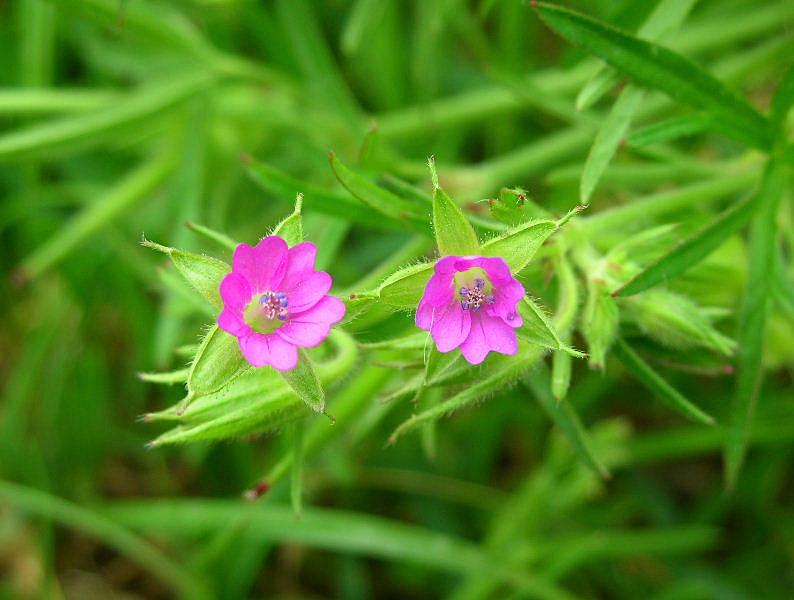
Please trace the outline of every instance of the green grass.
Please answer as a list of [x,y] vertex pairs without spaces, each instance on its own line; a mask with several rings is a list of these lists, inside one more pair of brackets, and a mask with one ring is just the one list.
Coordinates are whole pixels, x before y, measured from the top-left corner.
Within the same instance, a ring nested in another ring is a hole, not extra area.
[[[794,5],[783,0],[680,0],[593,2],[310,0],[20,0],[0,5],[0,307],[0,598],[308,598],[775,599],[792,597],[794,398],[794,225],[792,174],[794,167]],[[300,368],[286,374],[248,368],[232,339],[213,327],[221,304],[217,287],[238,241],[251,243],[274,230],[291,243],[310,239],[349,312],[324,345],[301,353]],[[471,366],[456,353],[439,354],[412,315],[439,252],[503,257],[527,288],[518,353]]]

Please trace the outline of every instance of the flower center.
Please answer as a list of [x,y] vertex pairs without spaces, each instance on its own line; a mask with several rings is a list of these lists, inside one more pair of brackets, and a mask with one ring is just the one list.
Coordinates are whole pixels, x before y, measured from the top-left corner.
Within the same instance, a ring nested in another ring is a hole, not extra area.
[[473,285],[462,285],[458,290],[461,306],[465,310],[477,311],[485,304],[493,304],[495,301],[495,297],[486,286],[485,280],[479,277],[474,280]]
[[244,316],[247,323],[256,331],[260,333],[270,333],[278,329],[287,318],[288,297],[286,293],[268,291],[261,294],[258,298],[254,298],[246,308]]

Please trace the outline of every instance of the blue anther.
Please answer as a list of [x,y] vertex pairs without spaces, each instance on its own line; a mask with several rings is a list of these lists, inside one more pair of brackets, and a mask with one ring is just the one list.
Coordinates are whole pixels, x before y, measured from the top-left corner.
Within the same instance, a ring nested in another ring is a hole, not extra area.
[[288,299],[285,297],[283,297],[279,299],[279,303],[281,307],[287,307],[288,305]]
[[477,278],[475,281],[475,287],[479,289],[483,288],[485,284],[484,280],[480,278]]
[[465,311],[469,309],[469,303],[466,301],[462,301],[461,304],[463,310]]
[[275,297],[279,299],[283,299],[287,297],[287,294],[284,292],[276,292],[275,295]]
[[514,312],[513,314],[512,312],[507,315],[507,319],[510,321],[514,320],[515,316],[516,316]]
[[464,287],[461,287],[459,291],[461,296],[466,296],[469,294],[469,290],[467,287],[463,286]]
[[489,295],[486,299],[486,301],[488,304],[492,304],[495,302],[495,298],[493,295]]

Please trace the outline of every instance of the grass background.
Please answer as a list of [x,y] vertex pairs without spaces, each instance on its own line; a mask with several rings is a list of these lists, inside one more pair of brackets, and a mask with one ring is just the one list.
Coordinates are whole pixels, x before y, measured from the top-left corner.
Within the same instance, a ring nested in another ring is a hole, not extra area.
[[[196,342],[201,326],[214,318],[157,254],[136,245],[141,236],[228,259],[229,250],[183,225],[199,223],[244,241],[255,241],[291,210],[292,197],[264,189],[251,174],[251,158],[291,175],[306,194],[305,228],[340,291],[354,289],[384,261],[404,263],[431,251],[432,241],[350,207],[327,161],[328,150],[385,185],[395,176],[427,188],[426,156],[436,155],[443,185],[473,215],[488,216],[480,200],[517,184],[552,213],[563,214],[578,202],[583,162],[614,101],[616,89],[585,110],[576,110],[576,98],[601,63],[553,34],[525,3],[516,1],[170,0],[16,0],[0,4],[0,236],[2,243],[0,358],[0,596],[7,598],[406,598],[791,598],[794,594],[792,315],[783,308],[771,311],[762,363],[767,373],[752,430],[752,447],[737,486],[727,493],[722,472],[723,429],[690,424],[660,405],[610,357],[604,374],[576,361],[569,397],[614,476],[605,482],[579,463],[536,399],[548,396],[548,366],[537,367],[530,379],[393,446],[383,447],[392,429],[412,413],[408,401],[379,403],[408,377],[395,357],[364,351],[355,372],[331,392],[331,408],[343,397],[361,400],[356,418],[330,433],[301,469],[306,506],[298,520],[289,505],[289,482],[276,486],[257,504],[243,502],[240,494],[262,479],[292,446],[284,432],[240,441],[145,450],[159,429],[137,418],[178,401],[182,391],[141,382],[135,372],[182,368],[186,359],[173,349]],[[679,223],[682,238],[756,185],[764,157],[724,135],[699,131],[665,143],[622,147],[596,186],[588,217],[650,198],[679,205],[663,215],[636,213],[636,222],[590,227],[590,241],[604,252],[644,225]],[[696,62],[765,113],[794,53],[794,8],[789,2],[699,1],[678,31],[658,40]],[[733,337],[747,275],[745,237],[735,236],[681,283],[688,295],[729,312],[721,330]],[[736,384],[727,361],[676,353],[656,358],[666,377],[724,425]],[[568,4],[628,32],[640,28],[655,3],[598,1]],[[637,109],[631,131],[687,112],[660,93],[648,92]],[[378,341],[410,329],[410,315],[386,316],[354,331],[359,341]],[[789,282],[794,234],[790,195],[777,218]],[[540,260],[531,275],[532,291],[555,306],[549,263]]]

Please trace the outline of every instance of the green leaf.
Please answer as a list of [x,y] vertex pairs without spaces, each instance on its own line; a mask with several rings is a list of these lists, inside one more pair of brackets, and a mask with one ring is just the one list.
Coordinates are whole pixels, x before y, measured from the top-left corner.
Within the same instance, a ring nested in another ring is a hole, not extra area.
[[445,400],[409,418],[396,428],[389,438],[389,443],[395,443],[399,437],[421,426],[426,423],[436,421],[458,410],[471,405],[484,397],[512,386],[518,377],[531,370],[537,361],[542,357],[543,349],[536,345],[519,345],[518,352],[513,356],[492,356],[485,360],[489,361],[487,374]]
[[303,200],[303,194],[298,193],[296,197],[294,211],[277,225],[271,234],[280,237],[284,239],[289,247],[294,246],[303,242],[303,226],[301,212]]
[[544,3],[532,3],[546,23],[559,34],[570,42],[581,46],[634,79],[636,83],[665,92],[677,101],[711,113],[715,119],[715,127],[724,134],[750,146],[762,149],[769,149],[771,145],[770,123],[744,100],[688,59],[662,46],[641,40],[582,15],[557,6]]
[[[659,41],[679,28],[697,0],[660,0],[654,9],[637,31],[637,37],[645,40],[654,42]],[[596,103],[602,96],[619,82],[620,77],[617,71],[609,67],[604,67],[593,76],[583,88],[577,97],[576,102],[577,110],[582,111]]]
[[339,160],[334,152],[329,152],[329,161],[338,180],[345,189],[352,195],[372,209],[412,230],[427,234],[430,230],[426,217],[421,214],[416,204],[389,191],[373,183],[350,169]]
[[604,369],[606,354],[617,336],[619,325],[619,314],[618,307],[615,301],[609,294],[604,281],[591,277],[588,281],[586,302],[581,317],[580,329],[588,345],[590,367]]
[[544,220],[527,222],[485,242],[482,246],[481,252],[483,256],[499,257],[503,258],[514,274],[520,273],[531,261],[537,251],[558,227],[557,222]]
[[759,195],[755,195],[732,206],[703,228],[680,243],[670,251],[636,275],[631,280],[615,291],[612,295],[624,297],[633,295],[669,281],[698,264],[731,236],[741,230],[750,219],[757,205]]
[[769,299],[773,286],[778,233],[777,222],[778,209],[785,193],[788,179],[785,166],[776,161],[771,161],[765,174],[759,194],[757,211],[751,226],[750,239],[748,281],[740,316],[736,390],[733,400],[724,454],[726,480],[729,488],[735,487],[740,473],[746,451],[755,409],[763,377],[762,364],[763,342]]
[[529,296],[525,296],[519,304],[518,309],[523,321],[523,326],[517,331],[527,340],[542,347],[556,350],[560,350],[563,346],[555,329],[545,311],[536,304]]
[[596,455],[593,444],[578,415],[570,403],[564,399],[558,400],[553,397],[548,382],[548,374],[544,368],[523,378],[524,385],[529,388],[544,410],[563,434],[581,461],[601,477],[606,478],[611,477],[609,471],[602,460]]
[[223,305],[219,291],[220,283],[223,277],[231,271],[231,267],[222,261],[206,255],[199,255],[158,244],[144,239],[142,245],[159,251],[168,254],[177,269],[186,281],[208,301],[218,309],[222,309]]
[[648,389],[667,405],[693,421],[708,425],[714,425],[714,419],[691,402],[671,385],[648,364],[622,339],[618,339],[613,347],[613,353],[628,371]]
[[673,117],[636,130],[630,134],[627,142],[630,147],[641,148],[655,144],[663,143],[698,134],[709,129],[714,121],[708,113],[699,112],[686,115]]
[[437,247],[441,256],[463,256],[480,254],[480,247],[474,230],[460,208],[446,193],[439,184],[434,160],[431,156],[428,160],[433,183],[433,201],[432,205],[433,225]]
[[644,97],[645,91],[630,84],[624,88],[606,119],[599,130],[585,163],[580,184],[580,200],[584,205],[588,205],[592,194],[624,137],[633,116]]
[[24,260],[20,268],[24,278],[36,278],[66,257],[98,231],[107,226],[138,203],[148,198],[173,170],[175,165],[174,156],[169,154],[155,158],[132,171],[116,185],[99,196]]
[[[555,325],[558,329],[561,343],[568,346],[571,340],[571,332],[579,306],[579,284],[567,256],[562,252],[557,263],[556,271],[558,279],[558,305],[554,320]],[[553,355],[552,363],[551,386],[553,396],[558,400],[565,399],[570,384],[572,365],[572,354],[565,350],[556,350]]]
[[731,355],[736,346],[735,342],[718,331],[713,325],[707,312],[688,297],[662,288],[654,288],[642,294],[620,299],[621,310],[626,312],[626,317],[632,319],[645,334],[665,346],[675,349],[682,349],[696,347],[708,348],[727,356]]
[[384,302],[394,307],[406,309],[416,309],[426,285],[433,273],[433,263],[421,263],[403,268],[388,277],[378,289],[378,296]]
[[296,367],[291,370],[279,372],[281,376],[303,402],[315,412],[325,413],[325,394],[321,383],[313,362],[306,351],[302,347],[299,351],[299,358]]
[[187,381],[188,396],[184,402],[183,407],[196,398],[218,391],[249,369],[253,368],[245,359],[240,351],[238,341],[236,337],[222,330],[216,325],[212,325],[202,341],[191,365]]

